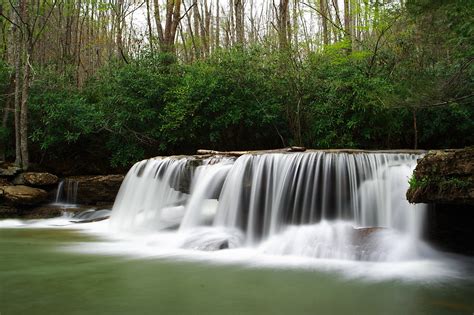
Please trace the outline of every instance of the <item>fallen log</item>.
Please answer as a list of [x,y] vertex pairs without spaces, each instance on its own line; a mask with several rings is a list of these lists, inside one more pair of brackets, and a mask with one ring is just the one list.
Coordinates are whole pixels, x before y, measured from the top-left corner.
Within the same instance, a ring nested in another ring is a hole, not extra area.
[[214,155],[235,156],[239,156],[248,154],[252,154],[275,153],[298,152],[302,152],[306,151],[306,148],[302,147],[294,146],[291,147],[279,149],[266,150],[244,151],[218,151],[214,150],[202,149],[197,150],[197,155]]

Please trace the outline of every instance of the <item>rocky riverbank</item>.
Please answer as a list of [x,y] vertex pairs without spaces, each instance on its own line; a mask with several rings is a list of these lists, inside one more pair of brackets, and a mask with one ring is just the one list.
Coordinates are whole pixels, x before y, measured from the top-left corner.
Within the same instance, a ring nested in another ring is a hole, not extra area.
[[[0,165],[0,218],[22,217],[23,218],[46,218],[61,215],[63,211],[74,212],[84,211],[84,206],[99,208],[110,208],[113,203],[117,193],[124,178],[124,175],[107,175],[73,176],[61,178],[53,174],[45,172],[24,172],[19,168],[11,164],[5,164]],[[67,202],[81,205],[74,207],[70,206],[66,207],[60,202]],[[66,196],[73,196],[67,201]]]
[[469,205],[474,206],[474,147],[465,149],[430,151],[419,161],[410,182],[410,188],[407,193],[407,199],[413,203],[428,203]]

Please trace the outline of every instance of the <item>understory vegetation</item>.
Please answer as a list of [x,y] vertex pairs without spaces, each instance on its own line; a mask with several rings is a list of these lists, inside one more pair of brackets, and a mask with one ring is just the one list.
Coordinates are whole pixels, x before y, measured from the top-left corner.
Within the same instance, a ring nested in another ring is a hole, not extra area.
[[[206,57],[185,62],[172,53],[143,48],[139,54],[129,54],[125,60],[112,59],[78,85],[74,65],[59,66],[59,61],[35,65],[29,92],[29,136],[31,159],[34,163],[51,163],[67,159],[82,159],[100,161],[111,166],[127,166],[139,159],[159,155],[194,153],[199,148],[222,150],[267,149],[295,145],[313,148],[354,148],[377,149],[418,148],[426,149],[460,147],[474,144],[474,45],[473,6],[463,1],[408,1],[407,5],[385,11],[372,35],[354,43],[347,39],[326,44],[313,51],[304,51],[294,44],[285,49],[276,49],[274,43],[262,41],[234,47],[216,49]],[[0,130],[0,142],[7,159],[15,160],[14,116],[10,114]],[[0,103],[6,101],[14,68],[5,61],[0,62]]]

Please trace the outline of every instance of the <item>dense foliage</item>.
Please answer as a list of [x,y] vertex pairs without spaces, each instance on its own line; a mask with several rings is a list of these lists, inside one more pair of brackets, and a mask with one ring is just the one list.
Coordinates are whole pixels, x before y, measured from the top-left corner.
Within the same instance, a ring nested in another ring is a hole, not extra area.
[[[376,36],[364,42],[355,50],[351,50],[350,43],[342,41],[304,56],[297,50],[280,51],[263,44],[214,52],[211,57],[186,64],[175,61],[167,54],[147,53],[123,62],[112,63],[103,68],[79,90],[72,75],[58,74],[54,67],[37,68],[30,94],[31,136],[38,162],[44,158],[50,161],[72,155],[87,155],[106,160],[113,166],[127,165],[137,159],[160,154],[191,153],[198,148],[220,149],[261,149],[295,145],[317,148],[441,148],[466,146],[474,143],[474,108],[472,103],[474,87],[474,45],[473,6],[464,6],[462,1],[417,1],[407,6],[407,11],[387,13]],[[5,91],[9,68],[0,63],[0,90]],[[0,136],[3,142],[11,131],[1,130]]]

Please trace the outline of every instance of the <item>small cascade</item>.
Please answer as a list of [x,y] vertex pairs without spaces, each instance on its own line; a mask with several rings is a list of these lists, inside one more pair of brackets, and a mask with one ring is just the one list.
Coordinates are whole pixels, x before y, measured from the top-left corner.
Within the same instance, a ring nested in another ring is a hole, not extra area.
[[77,203],[77,198],[78,192],[79,182],[72,179],[67,178],[59,182],[55,198],[55,202],[56,204],[67,205],[76,205]]
[[410,205],[405,198],[409,178],[419,156],[415,154],[379,153],[332,153],[317,151],[300,153],[249,154],[237,158],[217,157],[201,160],[193,158],[163,158],[147,160],[136,163],[127,174],[114,204],[111,219],[113,230],[141,233],[175,230],[177,247],[207,250],[212,250],[241,247],[250,247],[270,255],[290,255],[337,259],[366,260],[407,259],[421,254],[423,246],[419,244],[422,230],[424,211],[424,205]]

